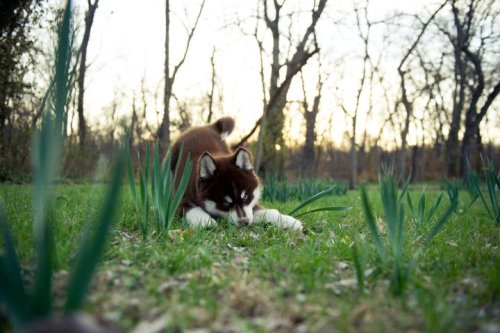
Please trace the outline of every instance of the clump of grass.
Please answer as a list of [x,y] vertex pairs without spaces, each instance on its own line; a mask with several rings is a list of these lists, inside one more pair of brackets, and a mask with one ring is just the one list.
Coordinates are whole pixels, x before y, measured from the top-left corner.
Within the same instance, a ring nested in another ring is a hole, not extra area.
[[346,184],[342,183],[335,184],[334,182],[325,180],[307,180],[303,179],[296,182],[280,181],[274,174],[266,177],[264,181],[265,185],[262,195],[262,198],[267,201],[272,201],[285,202],[294,199],[303,201],[316,194],[317,193],[324,191],[335,186],[333,190],[328,194],[337,195],[345,195],[347,188]]
[[169,151],[165,160],[161,163],[160,161],[158,145],[156,145],[154,152],[153,167],[151,183],[152,183],[152,197],[153,209],[156,220],[156,228],[158,232],[169,229],[175,216],[177,210],[188,185],[192,169],[192,164],[188,153],[182,170],[180,169],[183,153],[183,148],[181,147],[175,169],[172,168],[172,150]]
[[[149,222],[150,201],[154,215],[154,221],[156,232],[159,233],[170,229],[177,210],[188,185],[192,169],[192,164],[188,154],[185,164],[182,169],[180,167],[183,151],[181,147],[177,164],[173,168],[172,163],[171,149],[167,154],[166,160],[161,161],[158,144],[154,146],[152,171],[150,164],[150,154],[149,145],[146,146],[146,156],[144,161],[144,165],[142,165],[140,154],[138,154],[138,164],[139,194],[138,196],[133,170],[130,149],[128,149],[128,159],[127,163],[129,186],[132,194],[132,198],[138,216],[140,216],[140,226],[143,237],[148,236],[150,220]],[[149,184],[151,184],[151,202],[149,198],[149,192],[150,188]]]
[[407,190],[406,186],[399,194],[396,177],[391,169],[384,171],[379,180],[379,188],[382,201],[389,246],[387,250],[384,240],[378,230],[375,217],[370,204],[364,187],[361,188],[361,199],[366,222],[370,232],[375,242],[375,246],[378,256],[384,267],[390,266],[390,283],[389,288],[391,293],[396,296],[402,295],[405,290],[420,256],[421,252],[426,249],[429,244],[439,232],[455,211],[458,204],[458,196],[452,196],[449,207],[439,218],[437,222],[431,229],[417,250],[411,257],[408,263],[404,259],[410,255],[405,253],[405,243],[412,240],[407,239],[405,232],[406,216],[402,198]]
[[424,225],[428,223],[436,213],[440,205],[443,196],[442,192],[437,196],[432,206],[428,212],[426,212],[426,200],[425,187],[423,187],[418,199],[418,206],[415,208],[409,191],[406,192],[407,202],[408,208],[413,220],[419,225]]
[[150,168],[150,147],[148,143],[146,146],[146,154],[143,168],[142,165],[140,153],[138,151],[138,167],[139,189],[139,197],[136,189],[131,157],[130,146],[127,146],[127,170],[130,188],[137,215],[140,216],[140,227],[144,238],[148,234],[149,228],[149,223],[148,218],[150,209],[149,190]]
[[335,185],[327,189],[317,193],[306,199],[300,204],[290,211],[289,214],[293,216],[298,217],[312,213],[320,212],[325,211],[344,211],[352,209],[352,207],[328,206],[314,209],[303,212],[298,212],[302,209],[310,205],[316,201],[332,193],[336,190],[337,186]]
[[[16,330],[21,330],[31,324],[40,322],[53,314],[52,288],[53,262],[56,255],[56,249],[53,245],[52,227],[54,222],[51,210],[51,187],[58,173],[58,167],[61,163],[60,153],[62,148],[63,115],[68,91],[69,46],[71,19],[71,1],[67,1],[59,33],[59,42],[56,59],[54,110],[46,110],[43,115],[41,130],[34,135],[33,144],[33,233],[36,257],[34,286],[28,290],[23,279],[20,263],[10,231],[4,207],[0,205],[0,222],[3,239],[3,252],[0,258],[0,302],[5,308],[9,319]],[[81,308],[94,272],[102,255],[118,201],[125,154],[121,152],[118,156],[109,190],[97,220],[88,230],[80,245],[70,277],[66,301],[63,314],[70,315]]]
[[481,188],[481,183],[479,175],[474,172],[469,165],[469,169],[467,179],[469,191],[474,198],[479,198],[488,214],[493,220],[496,225],[500,224],[500,206],[498,200],[498,191],[500,191],[500,175],[495,174],[494,164],[490,159],[486,166],[483,159],[482,162],[483,177],[486,183],[488,197],[485,197]]

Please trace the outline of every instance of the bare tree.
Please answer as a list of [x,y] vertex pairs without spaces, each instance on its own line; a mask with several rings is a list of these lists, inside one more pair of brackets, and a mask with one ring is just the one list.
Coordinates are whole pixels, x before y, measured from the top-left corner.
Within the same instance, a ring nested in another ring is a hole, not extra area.
[[164,91],[164,97],[163,101],[164,111],[161,123],[156,134],[157,138],[160,142],[161,146],[169,147],[170,143],[170,101],[172,97],[174,83],[179,70],[183,65],[186,59],[191,43],[193,37],[197,28],[205,4],[205,0],[203,0],[200,6],[193,26],[189,29],[186,43],[183,54],[180,60],[172,69],[170,61],[170,23],[171,19],[170,14],[170,0],[166,0],[166,26],[165,49],[164,76],[165,80]]
[[77,83],[78,89],[78,98],[77,109],[79,124],[79,142],[82,147],[85,143],[86,137],[86,130],[87,130],[84,112],[85,78],[87,67],[86,63],[88,46],[90,40],[90,36],[96,10],[98,6],[99,0],[94,0],[94,2],[87,0],[88,8],[85,17],[85,24],[84,33],[81,45],[80,59]]
[[[281,3],[277,0],[272,1],[274,12],[272,17],[269,9],[268,0],[262,0],[263,6],[263,18],[267,28],[272,37],[271,70],[271,74],[269,80],[269,96],[264,114],[265,121],[261,127],[262,133],[262,155],[260,168],[263,173],[272,172],[283,173],[284,161],[283,149],[285,146],[283,138],[284,119],[284,115],[283,111],[287,102],[287,94],[293,78],[297,74],[313,55],[319,51],[317,43],[313,41],[316,26],[326,5],[327,0],[321,0],[316,4],[311,11],[311,22],[300,39],[292,55],[282,62],[283,56],[280,43],[281,37],[280,25],[281,11],[285,2]],[[285,72],[284,80],[280,80],[280,71],[284,66]]]
[[401,176],[406,174],[406,154],[407,138],[409,130],[410,121],[413,116],[414,108],[414,100],[409,96],[407,88],[407,70],[404,68],[408,59],[418,45],[428,26],[439,12],[446,4],[446,2],[444,2],[434,11],[427,21],[423,23],[419,33],[414,41],[403,56],[397,68],[400,79],[401,98],[400,100],[405,112],[403,127],[400,134],[401,138],[401,145],[398,153],[399,157],[399,161],[398,162]]
[[302,150],[301,173],[302,177],[309,178],[314,176],[315,168],[315,160],[316,124],[317,115],[318,115],[324,81],[321,74],[321,61],[318,59],[318,76],[316,88],[316,93],[313,99],[312,106],[307,99],[306,86],[303,73],[301,71],[301,78],[303,97],[302,105],[303,113],[306,123],[306,127],[305,142]]
[[[354,188],[356,183],[357,173],[358,168],[357,149],[356,138],[357,140],[357,132],[358,118],[360,110],[360,103],[367,79],[368,73],[370,69],[370,57],[369,46],[372,23],[368,17],[369,0],[366,0],[365,4],[362,10],[363,15],[358,7],[354,9],[356,16],[356,24],[358,31],[358,35],[363,43],[363,54],[362,58],[363,63],[360,80],[355,99],[353,110],[348,110],[344,103],[340,101],[340,107],[347,117],[350,118],[351,125],[350,142],[350,156],[349,177],[348,181],[350,190]],[[367,27],[363,30],[363,25]]]
[[[474,79],[472,84],[468,84],[470,98],[466,109],[465,120],[465,130],[460,151],[460,176],[465,179],[467,171],[467,161],[470,157],[471,153],[471,146],[475,137],[479,146],[482,145],[479,132],[479,125],[490,108],[493,102],[500,92],[500,78],[496,77],[486,77],[483,68],[484,64],[483,55],[485,44],[489,37],[479,26],[474,26],[474,20],[477,24],[492,14],[493,2],[485,1],[485,7],[481,8],[479,4],[473,0],[470,0],[467,7],[467,11],[465,17],[461,18],[460,13],[456,5],[456,1],[452,1],[452,11],[458,35],[468,35],[472,33],[477,33],[480,41],[479,45],[475,50],[470,42],[463,44],[460,51],[465,55],[465,60],[470,64],[471,72],[470,76]],[[489,90],[486,86],[489,82],[491,86]],[[494,71],[499,71],[497,67]]]
[[211,123],[213,114],[213,110],[214,98],[216,82],[215,58],[215,46],[212,51],[212,54],[210,59],[211,69],[211,75],[210,90],[207,96],[208,98],[208,112],[206,121],[207,123]]
[[[472,157],[471,153],[475,151],[480,153],[482,145],[479,125],[492,105],[499,92],[500,76],[498,70],[498,44],[500,37],[498,33],[498,20],[499,12],[494,0],[448,0],[451,15],[435,23],[438,29],[447,39],[453,56],[453,68],[451,72],[452,92],[452,103],[448,137],[446,141],[446,166],[447,176],[457,176],[464,177],[467,170],[467,159]],[[464,134],[461,143],[459,136],[462,130]]]

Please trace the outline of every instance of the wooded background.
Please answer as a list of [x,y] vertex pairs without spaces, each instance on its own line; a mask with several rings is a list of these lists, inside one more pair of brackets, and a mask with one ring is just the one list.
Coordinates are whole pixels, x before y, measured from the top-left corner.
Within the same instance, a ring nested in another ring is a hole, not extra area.
[[[231,18],[220,22],[219,29],[252,41],[253,49],[247,52],[258,64],[255,77],[240,77],[243,81],[257,78],[261,99],[255,102],[262,107],[255,111],[255,124],[232,140],[235,146],[246,145],[253,151],[256,170],[263,176],[346,179],[352,188],[360,181],[376,179],[381,163],[393,163],[402,175],[410,175],[413,181],[420,180],[465,177],[469,162],[475,168],[480,167],[480,156],[500,161],[499,139],[500,107],[497,98],[500,88],[500,4],[493,0],[454,0],[427,2],[415,12],[389,12],[382,17],[371,13],[378,10],[376,1],[351,1],[343,12],[337,9],[333,1],[260,0],[255,2],[251,14],[234,13]],[[207,7],[212,0],[204,0],[186,5],[164,0],[163,60],[163,82],[152,88],[144,77],[131,91],[116,90],[115,98],[104,110],[92,110],[103,116],[96,120],[87,108],[90,69],[89,47],[94,37],[94,19],[99,16],[100,0],[77,1],[73,23],[70,87],[65,117],[65,161],[61,171],[66,178],[90,179],[103,158],[111,159],[123,132],[129,131],[131,143],[141,152],[150,141],[159,142],[164,152],[178,133],[191,126],[209,123],[224,115],[246,120],[234,110],[226,110],[225,82],[219,74],[225,44],[215,44],[203,54],[191,52]],[[0,6],[0,181],[29,179],[31,134],[40,124],[41,112],[51,112],[50,97],[53,93],[54,53],[57,32],[63,7],[58,1],[3,0]],[[210,76],[199,96],[184,96],[178,82],[200,80],[184,74],[189,59],[207,59]],[[342,131],[342,139],[339,143],[332,136],[332,128]],[[345,47],[345,38],[353,39],[354,49]],[[181,17],[184,28],[175,23]]]

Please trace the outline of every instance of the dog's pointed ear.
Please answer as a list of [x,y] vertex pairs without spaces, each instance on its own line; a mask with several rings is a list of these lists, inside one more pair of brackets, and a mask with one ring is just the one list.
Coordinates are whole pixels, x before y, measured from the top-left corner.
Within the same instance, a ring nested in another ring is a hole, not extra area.
[[215,161],[211,155],[207,152],[205,152],[200,159],[199,166],[199,175],[201,179],[207,179],[211,178],[214,174],[217,167],[216,166]]
[[235,152],[234,157],[235,155],[234,161],[237,167],[238,167],[246,171],[252,171],[253,169],[253,165],[250,152],[246,149],[242,147],[241,147]]

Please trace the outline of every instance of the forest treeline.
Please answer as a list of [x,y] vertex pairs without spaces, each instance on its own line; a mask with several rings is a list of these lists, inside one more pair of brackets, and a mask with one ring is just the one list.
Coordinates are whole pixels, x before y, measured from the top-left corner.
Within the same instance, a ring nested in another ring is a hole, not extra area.
[[[347,180],[352,188],[358,181],[375,179],[381,163],[393,163],[401,174],[416,180],[465,177],[469,166],[479,168],[481,157],[500,161],[498,135],[491,134],[484,140],[485,133],[498,131],[500,79],[500,7],[495,0],[446,0],[428,4],[414,13],[392,13],[374,20],[374,4],[369,0],[353,1],[349,10],[338,14],[329,0],[303,1],[262,0],[257,2],[252,17],[234,17],[232,27],[241,30],[241,38],[251,38],[254,42],[262,94],[260,116],[250,132],[233,142],[235,146],[246,145],[253,151],[255,167],[260,174],[310,178],[325,177]],[[153,92],[141,82],[136,90],[127,93],[127,117],[117,117],[118,100],[113,104],[104,124],[93,124],[85,107],[89,60],[87,56],[92,37],[94,20],[99,14],[99,0],[81,2],[81,14],[73,16],[69,85],[63,132],[65,151],[62,173],[67,178],[90,179],[103,157],[111,159],[123,133],[128,131],[130,143],[141,152],[149,142],[158,142],[165,152],[176,133],[194,124],[210,123],[224,113],[223,86],[217,72],[218,50],[224,46],[216,45],[204,55],[210,59],[211,79],[202,98],[196,101],[184,100],[176,91],[176,83],[188,56],[201,56],[190,53],[209,0],[198,1],[183,30],[177,30],[172,21],[178,13],[172,13],[170,0],[165,0],[164,80],[161,87]],[[63,8],[50,1],[24,0],[0,1],[0,181],[25,179],[30,177],[31,133],[40,126],[41,114],[52,111],[55,42]],[[347,64],[345,53],[333,54],[327,44],[335,41],[339,31],[350,30],[357,39],[356,54],[349,55],[356,62]],[[319,122],[333,124],[339,121],[345,122],[344,142],[337,146],[328,133],[319,133]],[[288,123],[301,123],[301,139],[287,137]],[[184,44],[170,45],[173,34],[184,34]],[[41,29],[48,33],[44,40],[53,41],[53,45],[39,45]],[[291,109],[299,110],[302,119],[292,119]],[[182,50],[180,58],[172,57],[172,47]],[[378,133],[369,130],[368,124],[378,122]],[[303,92],[300,97],[290,95],[293,89]],[[156,114],[157,122],[151,121],[150,114]]]

